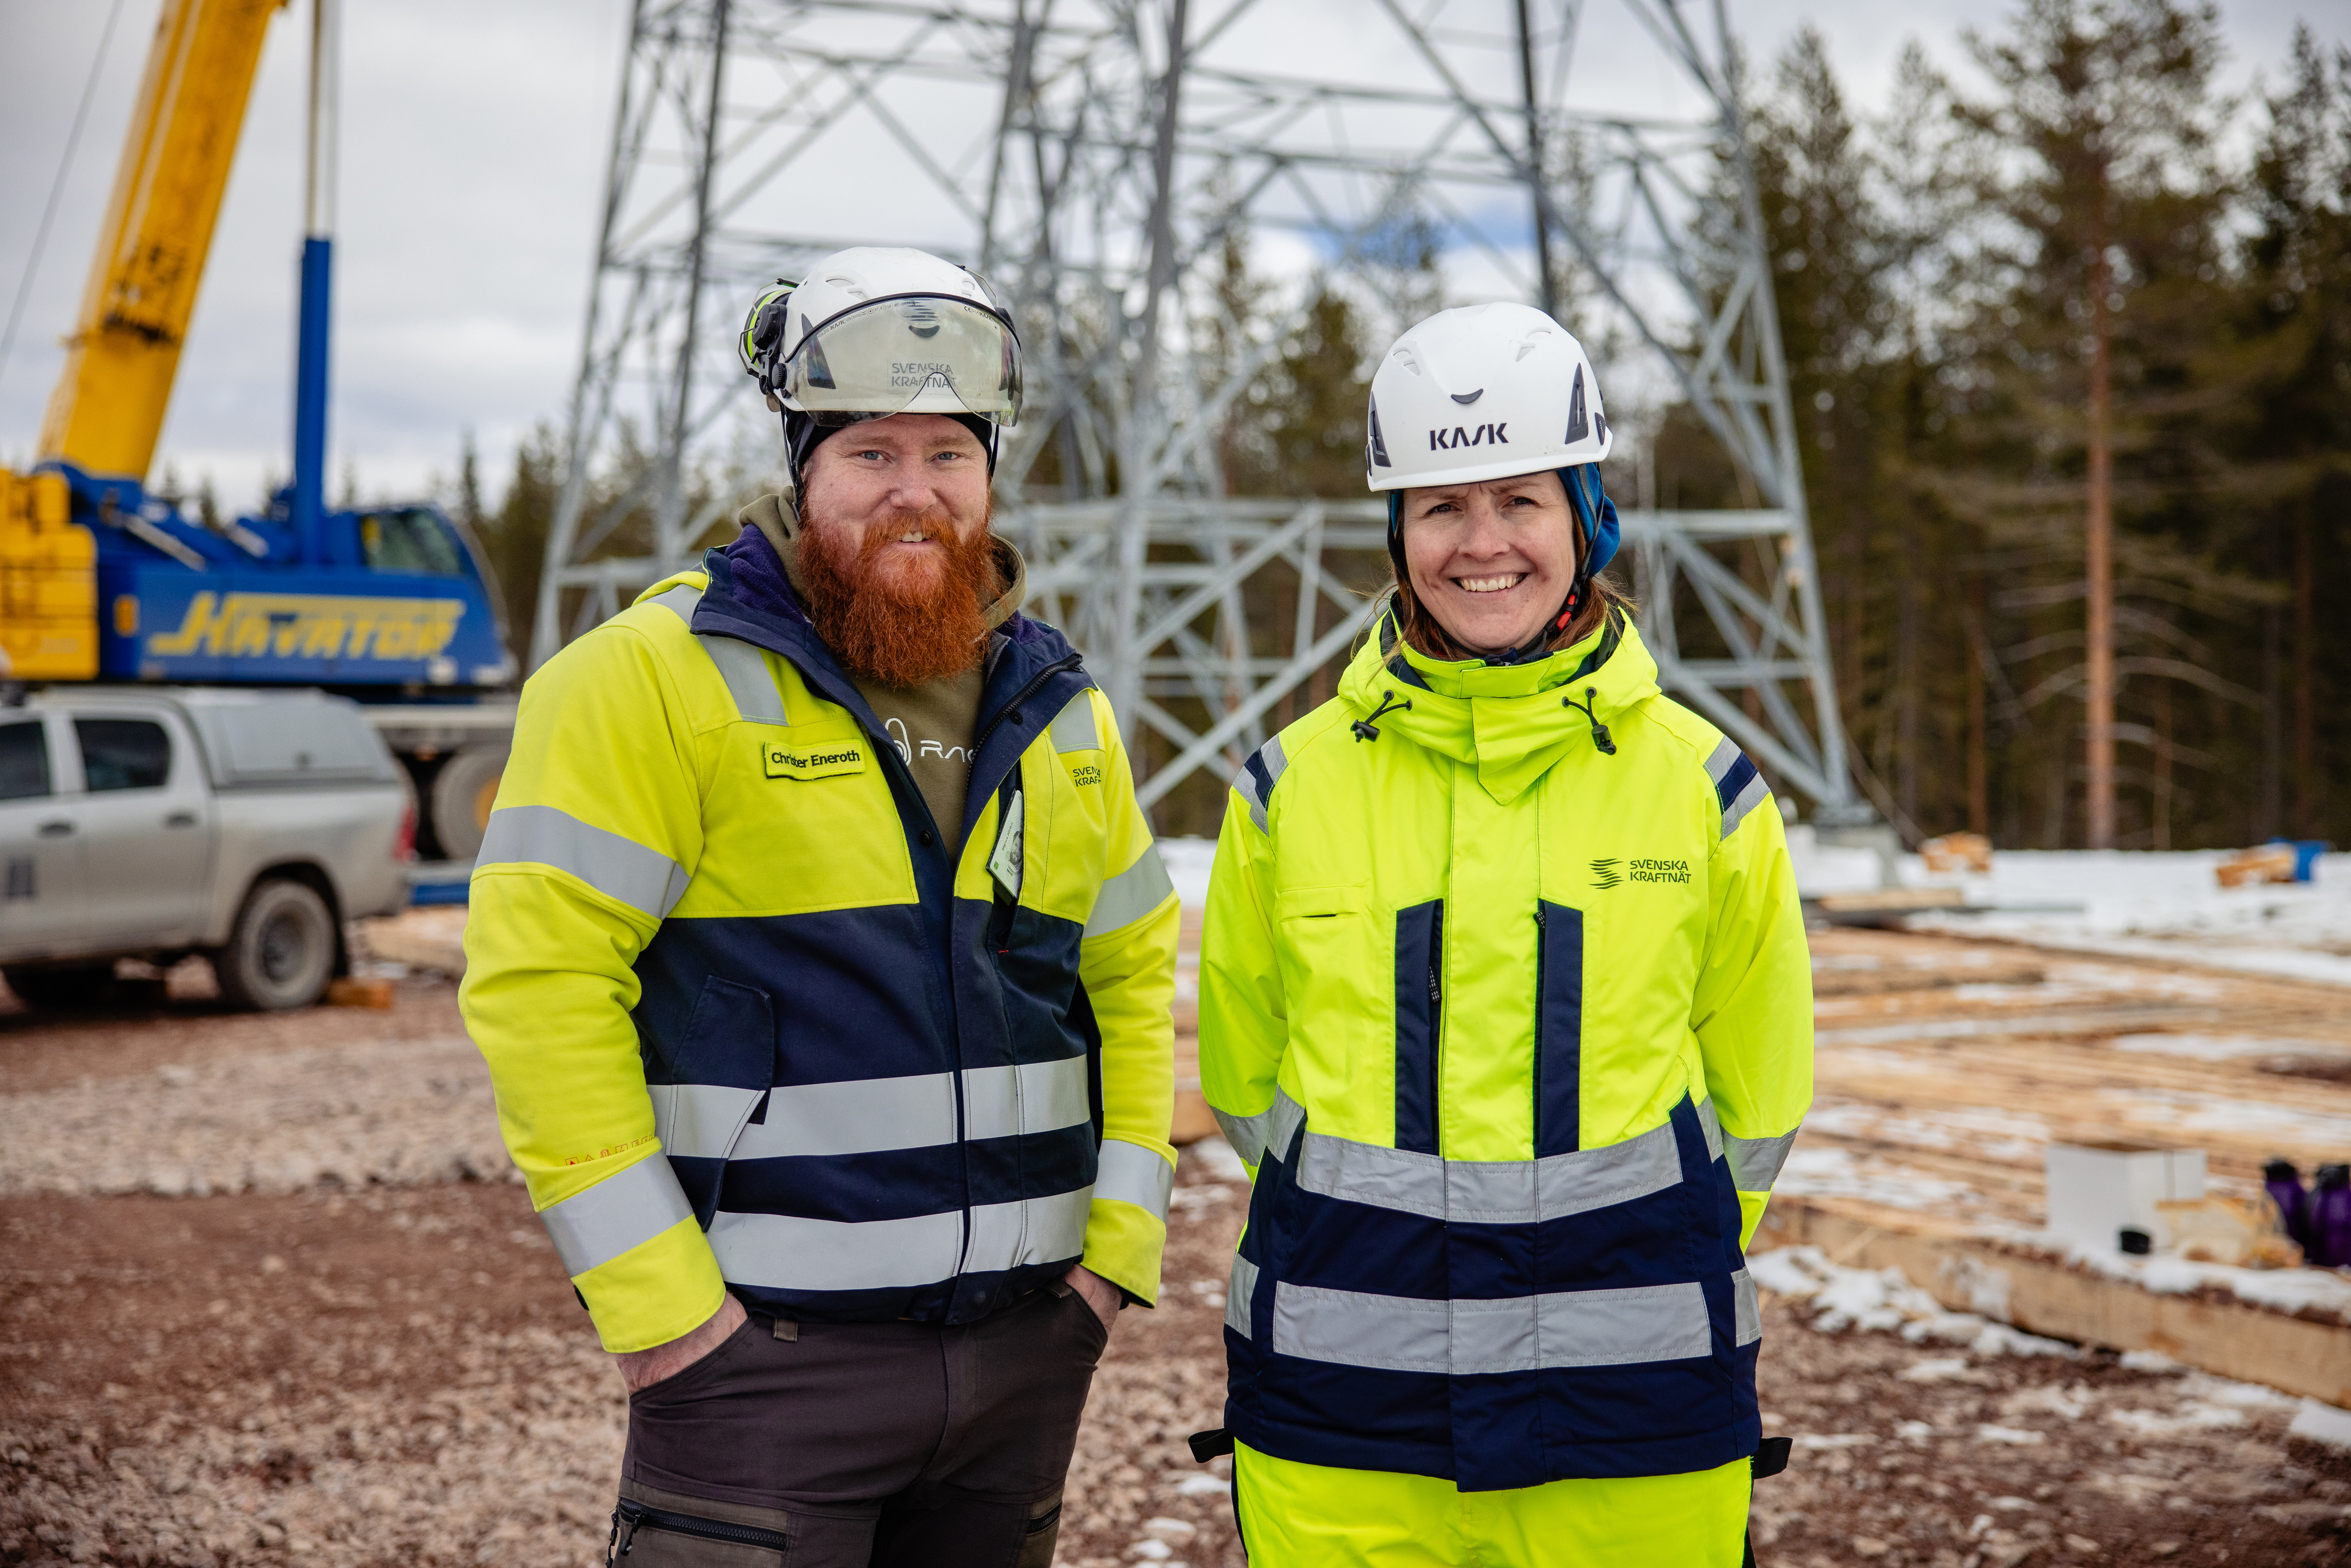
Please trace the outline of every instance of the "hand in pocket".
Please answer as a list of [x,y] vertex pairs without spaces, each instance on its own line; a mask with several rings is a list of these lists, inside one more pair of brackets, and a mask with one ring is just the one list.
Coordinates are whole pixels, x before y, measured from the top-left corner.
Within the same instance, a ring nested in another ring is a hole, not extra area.
[[726,1294],[716,1314],[684,1336],[643,1351],[614,1354],[627,1391],[632,1395],[684,1371],[721,1346],[748,1319],[745,1308],[730,1294]]

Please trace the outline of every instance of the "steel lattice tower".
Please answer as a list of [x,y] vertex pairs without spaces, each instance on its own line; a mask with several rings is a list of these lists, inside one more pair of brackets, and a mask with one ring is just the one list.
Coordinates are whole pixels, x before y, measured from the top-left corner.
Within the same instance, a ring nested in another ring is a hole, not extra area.
[[[1856,821],[1813,561],[1764,239],[1722,0],[637,0],[618,110],[563,487],[539,596],[533,664],[709,543],[750,476],[721,456],[728,439],[775,464],[773,423],[735,361],[729,338],[755,289],[848,244],[913,244],[978,267],[1012,303],[1028,349],[1029,403],[998,470],[998,525],[1029,557],[1032,607],[1071,632],[1147,758],[1146,807],[1207,764],[1235,765],[1364,627],[1369,605],[1349,584],[1384,576],[1383,505],[1358,493],[1305,503],[1228,497],[1217,445],[1228,412],[1326,286],[1378,303],[1398,235],[1426,236],[1477,295],[1543,304],[1595,347],[1621,430],[1675,401],[1719,440],[1754,504],[1743,511],[1624,510],[1645,631],[1667,689],[1718,724],[1828,821]],[[1234,322],[1215,286],[1222,246],[1238,228],[1286,261],[1270,322]],[[1708,622],[1687,655],[1674,617],[1677,583]],[[1049,496],[1025,487],[1041,457],[1061,478]]]

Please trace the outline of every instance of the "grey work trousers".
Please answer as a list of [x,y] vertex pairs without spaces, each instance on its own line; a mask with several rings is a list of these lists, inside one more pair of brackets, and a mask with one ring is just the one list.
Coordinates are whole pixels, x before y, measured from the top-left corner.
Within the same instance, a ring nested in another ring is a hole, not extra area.
[[[1062,1488],[1092,1374],[1108,1337],[1103,1322],[1083,1298],[1058,1281],[975,1323],[794,1323],[754,1316],[715,1351],[682,1372],[632,1395],[612,1560],[631,1568],[1040,1568],[1052,1561]],[[679,1520],[703,1521],[699,1535]]]

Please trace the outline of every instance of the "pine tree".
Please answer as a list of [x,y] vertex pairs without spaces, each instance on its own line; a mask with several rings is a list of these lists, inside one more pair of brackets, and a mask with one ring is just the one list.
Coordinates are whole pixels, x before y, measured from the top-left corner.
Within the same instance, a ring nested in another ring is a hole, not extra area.
[[[2169,704],[2152,695],[2157,682],[2186,679],[2227,702],[2248,698],[2245,686],[2210,670],[2188,606],[2241,604],[2262,591],[2219,561],[2211,528],[2194,508],[2226,476],[2205,425],[2226,384],[2214,353],[2226,287],[2220,265],[2229,190],[2216,165],[2218,22],[2214,9],[2162,0],[2029,0],[2009,37],[1969,41],[1998,96],[1960,109],[2004,173],[1984,194],[2004,223],[1988,257],[2001,284],[1959,338],[1967,431],[1952,460],[1973,478],[1945,487],[2009,564],[2037,580],[2003,596],[2028,634],[2005,652],[2019,671],[2043,795],[2042,841],[2066,842],[2071,812],[2072,701],[2083,702],[2083,839],[2093,844],[2147,842],[2168,830],[2152,820],[2159,774],[2178,754],[2173,737],[2147,722]],[[2116,813],[2117,783],[2146,785],[2148,810],[2126,831]],[[2116,741],[2133,742],[2150,767],[2117,771]]]

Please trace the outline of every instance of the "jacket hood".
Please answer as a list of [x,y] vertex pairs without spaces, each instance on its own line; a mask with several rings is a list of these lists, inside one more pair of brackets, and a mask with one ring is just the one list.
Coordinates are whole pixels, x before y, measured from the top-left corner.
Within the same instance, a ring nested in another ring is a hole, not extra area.
[[1338,696],[1365,718],[1383,706],[1388,710],[1374,721],[1383,736],[1393,734],[1476,769],[1482,788],[1506,805],[1577,748],[1597,748],[1594,730],[1657,695],[1656,666],[1630,622],[1613,611],[1604,629],[1542,659],[1508,665],[1489,664],[1484,660],[1440,661],[1421,653],[1403,640],[1392,608],[1380,615],[1374,635],[1359,649],[1339,683]]

